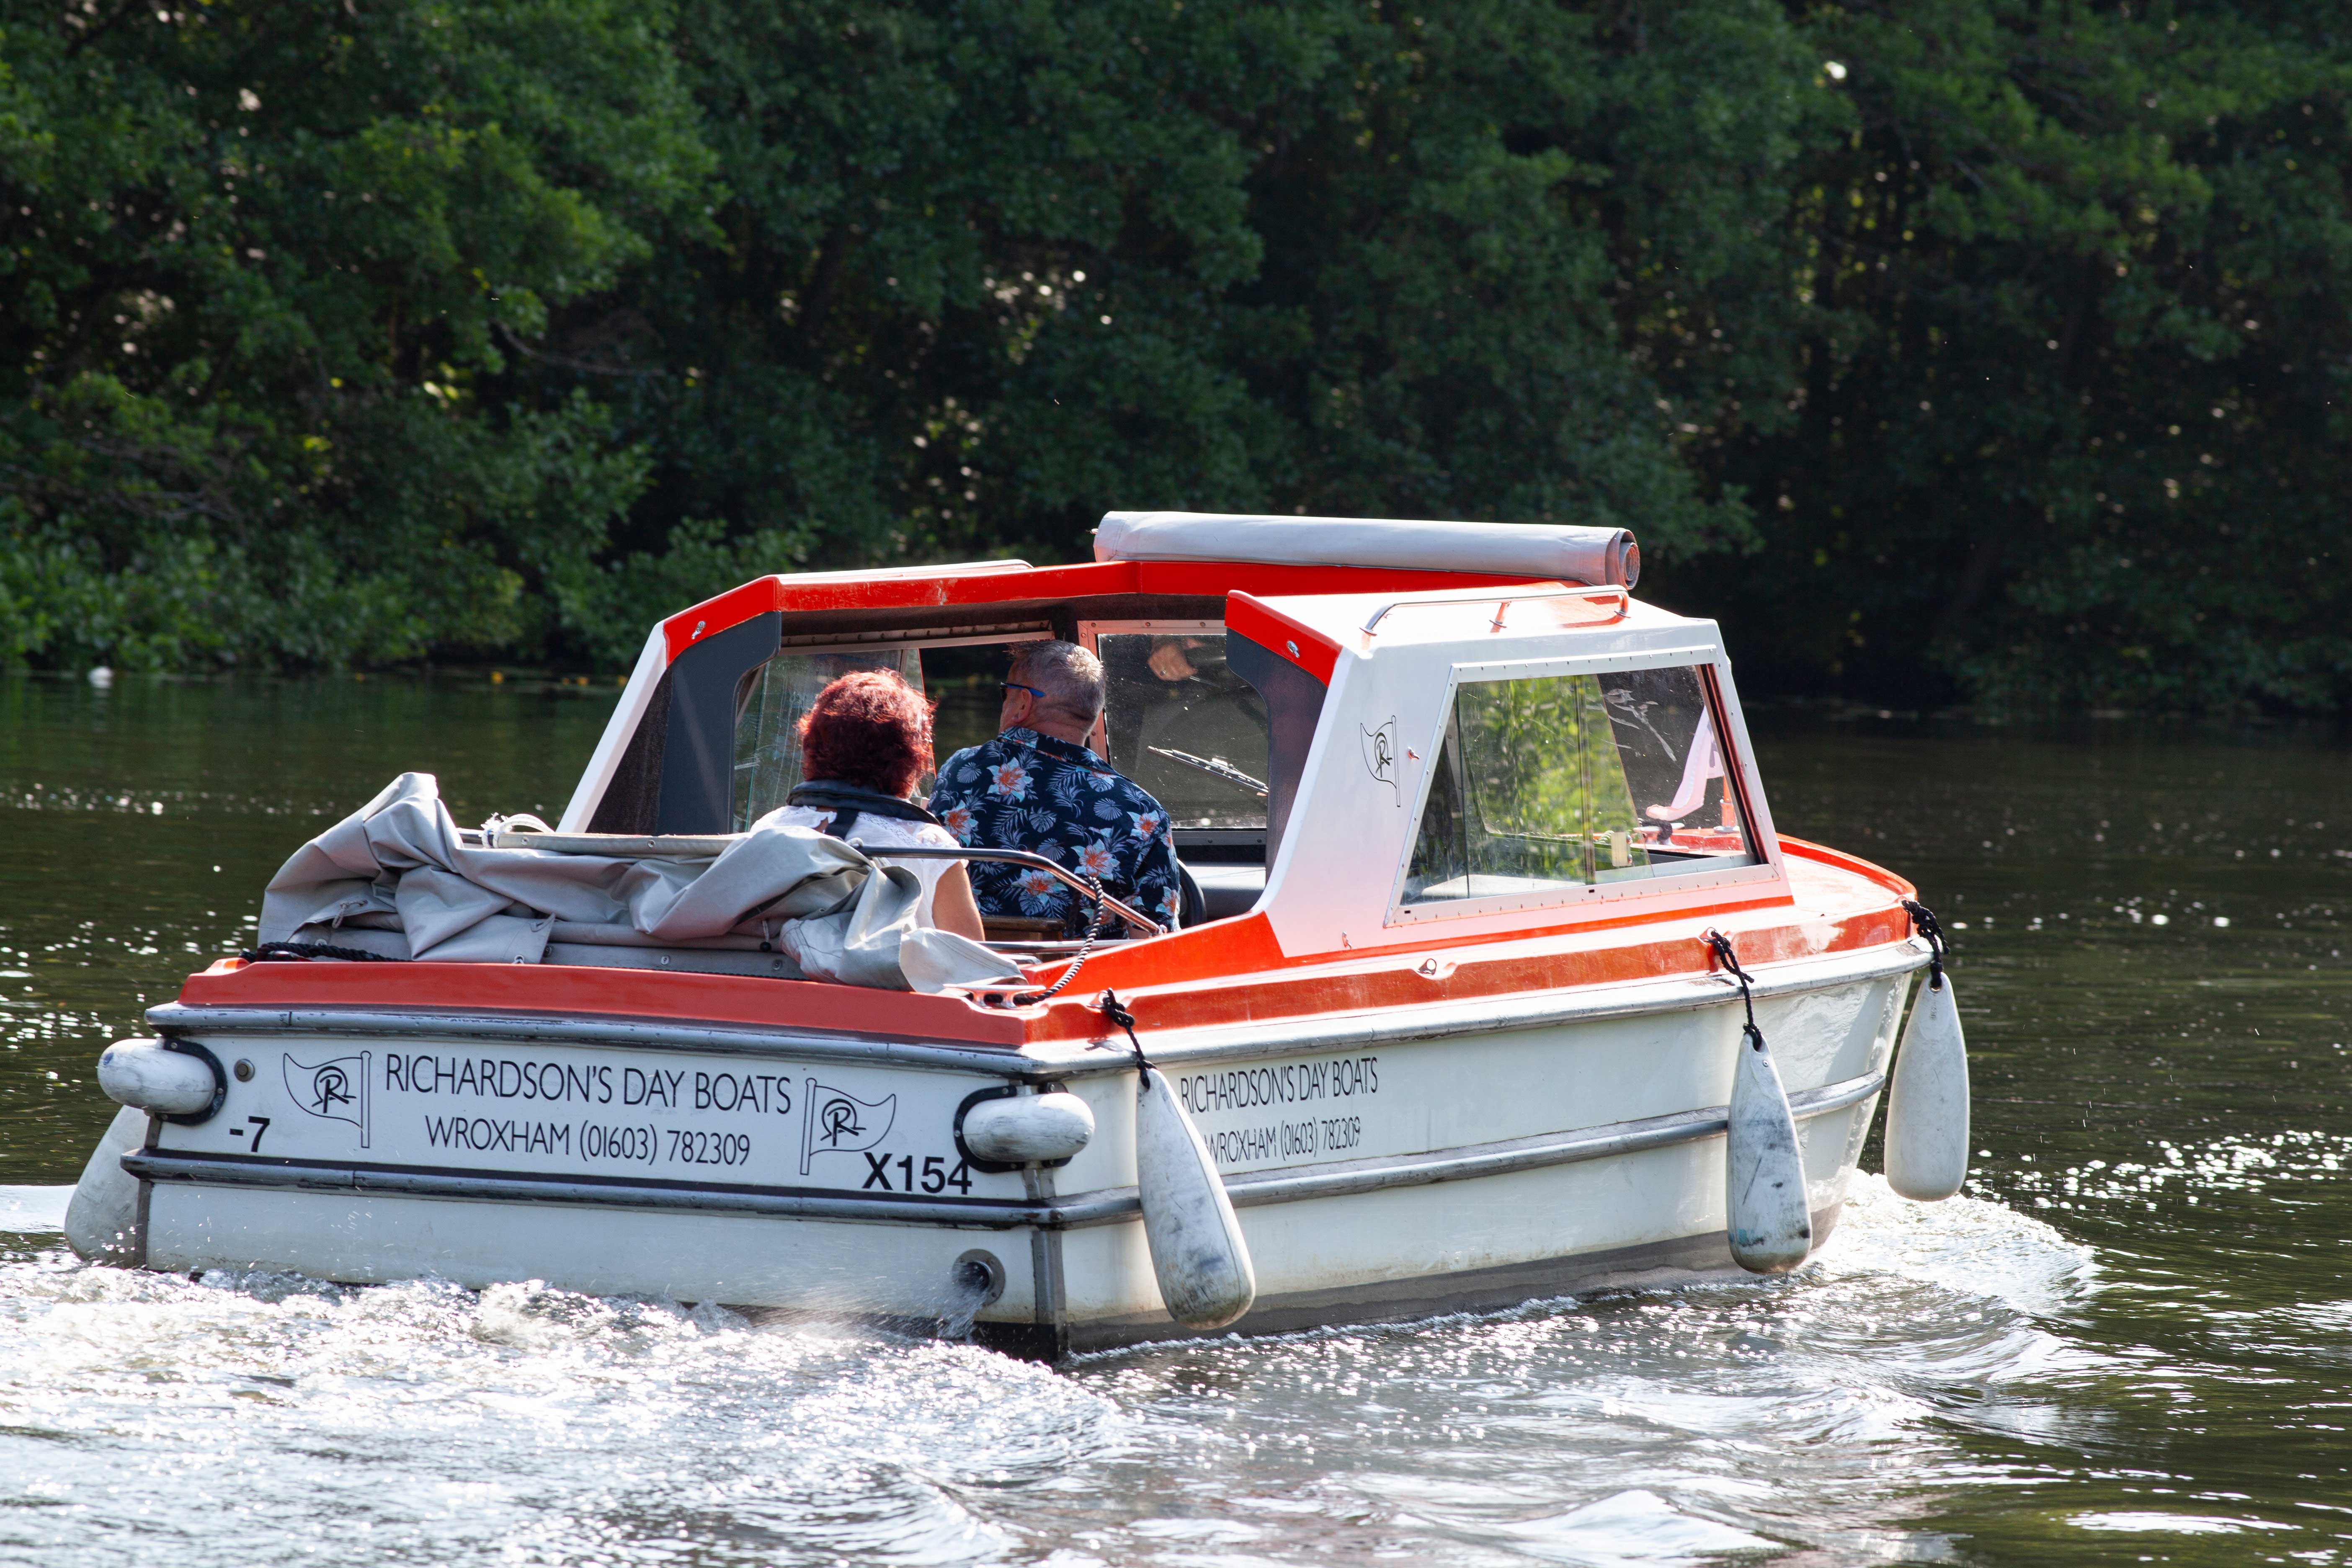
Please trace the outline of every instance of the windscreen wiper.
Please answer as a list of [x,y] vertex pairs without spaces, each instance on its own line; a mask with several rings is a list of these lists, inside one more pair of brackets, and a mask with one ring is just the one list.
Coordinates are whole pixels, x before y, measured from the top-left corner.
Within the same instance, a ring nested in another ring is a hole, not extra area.
[[1180,750],[1153,745],[1146,747],[1148,751],[1205,773],[1226,783],[1249,791],[1263,799],[1268,795],[1269,786],[1265,783],[1234,767],[1221,758],[1205,758]]

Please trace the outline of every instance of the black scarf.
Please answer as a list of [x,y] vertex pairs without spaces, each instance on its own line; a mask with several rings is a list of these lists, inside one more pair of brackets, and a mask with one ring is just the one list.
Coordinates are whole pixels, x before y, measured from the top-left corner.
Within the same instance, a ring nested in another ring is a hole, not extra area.
[[833,810],[835,814],[822,830],[829,836],[844,838],[859,816],[867,814],[887,818],[937,825],[938,819],[925,808],[908,800],[837,780],[804,781],[789,792],[787,805]]

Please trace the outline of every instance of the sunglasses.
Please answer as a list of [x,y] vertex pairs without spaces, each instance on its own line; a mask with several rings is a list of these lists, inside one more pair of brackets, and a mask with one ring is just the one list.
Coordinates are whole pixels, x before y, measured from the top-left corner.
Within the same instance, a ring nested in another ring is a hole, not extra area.
[[999,682],[1002,689],[1007,690],[1021,690],[1028,692],[1041,702],[1046,695],[1042,689],[1031,686],[1007,681]]

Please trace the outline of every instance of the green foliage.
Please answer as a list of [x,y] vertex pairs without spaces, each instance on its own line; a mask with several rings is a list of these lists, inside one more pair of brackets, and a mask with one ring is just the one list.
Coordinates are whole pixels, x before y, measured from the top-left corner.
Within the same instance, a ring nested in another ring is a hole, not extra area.
[[1930,0],[1900,7],[1701,0],[1668,5],[1187,0],[392,0],[44,7],[0,2],[0,658],[63,667],[318,666],[482,653],[626,667],[653,618],[758,572],[979,554],[1077,555],[1108,506],[1567,520],[1634,527],[1669,601],[1725,617],[1751,682],[2080,705],[2339,707],[2352,692],[2336,390],[2347,366],[2347,53],[2339,8]]
[[[927,7],[833,4],[688,5],[680,17],[728,191],[715,242],[682,247],[646,272],[646,286],[563,322],[587,343],[621,344],[638,325],[643,353],[691,374],[615,387],[667,459],[643,521],[709,515],[745,531],[803,531],[814,559],[1019,550],[1065,556],[1108,504],[1633,521],[1667,549],[1746,538],[1746,510],[1679,458],[1675,412],[1622,328],[1710,289],[1745,314],[1774,309],[1792,264],[1788,241],[1753,216],[1780,205],[1817,94],[1684,91],[1710,58],[1762,51],[1792,80],[1802,63],[1796,38],[1769,6],[1716,4],[1641,32],[1524,3],[1464,5],[1440,19],[1329,4],[1276,8],[1129,0],[1078,7],[978,1]],[[1783,367],[1742,360],[1740,390],[1780,386]]]
[[549,310],[616,283],[651,254],[655,228],[691,224],[711,167],[659,13],[613,3],[372,1],[368,5],[0,6],[0,468],[10,500],[0,557],[12,606],[5,651],[21,660],[184,665],[217,658],[298,667],[531,645],[549,632],[551,581],[584,574],[646,482],[646,458],[615,437],[607,408],[556,388],[513,395],[501,379],[514,344],[543,332]]
[[1770,549],[1736,570],[1700,567],[1679,586],[1727,609],[1734,637],[1791,681],[1843,675],[1892,695],[1928,666],[1982,700],[2031,705],[2338,708],[2352,697],[2352,571],[2341,514],[2352,222],[2346,202],[2351,82],[2341,7],[2029,5],[2018,0],[1931,0],[1899,10],[1824,5],[1804,15],[1819,59],[1843,64],[1850,130],[1815,153],[1792,220],[1809,240],[1798,296],[1808,316],[1791,425],[1775,435],[1726,439],[1705,457],[1709,474],[1771,499]]

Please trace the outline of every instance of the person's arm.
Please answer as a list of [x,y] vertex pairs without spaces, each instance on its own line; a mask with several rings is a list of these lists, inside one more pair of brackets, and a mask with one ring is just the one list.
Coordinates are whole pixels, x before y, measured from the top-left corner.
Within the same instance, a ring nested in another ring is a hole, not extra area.
[[984,928],[973,895],[966,866],[960,862],[950,864],[935,883],[932,903],[932,918],[935,928],[979,941],[985,939]]
[[1163,822],[1150,839],[1137,863],[1134,879],[1138,906],[1171,931],[1181,927],[1181,879],[1171,829],[1166,825],[1162,809]]

